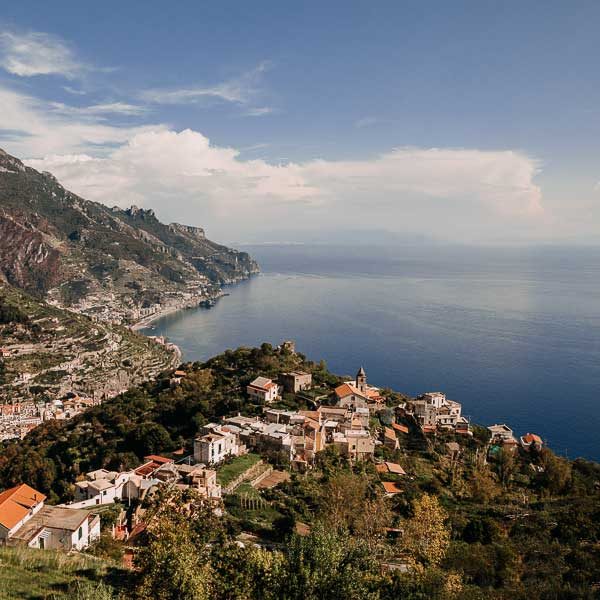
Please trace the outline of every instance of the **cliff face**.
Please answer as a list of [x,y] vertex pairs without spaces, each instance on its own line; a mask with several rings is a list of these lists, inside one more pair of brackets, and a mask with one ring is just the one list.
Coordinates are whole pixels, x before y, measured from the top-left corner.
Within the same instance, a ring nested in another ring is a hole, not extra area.
[[23,165],[21,161],[0,150],[0,278],[22,289],[46,298],[56,305],[73,308],[98,316],[133,321],[148,307],[160,304],[167,298],[186,300],[214,295],[223,284],[249,277],[258,271],[258,266],[249,255],[220,245],[206,239],[203,229],[179,224],[166,225],[160,222],[152,211],[134,207],[124,210],[85,200],[64,189],[51,174],[39,172]]

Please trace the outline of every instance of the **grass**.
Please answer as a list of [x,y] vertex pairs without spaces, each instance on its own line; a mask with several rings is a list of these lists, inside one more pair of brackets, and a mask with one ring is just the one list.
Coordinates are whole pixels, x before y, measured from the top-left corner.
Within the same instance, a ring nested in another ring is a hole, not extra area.
[[250,453],[242,456],[236,457],[230,462],[223,464],[217,471],[217,478],[219,483],[224,487],[228,485],[240,475],[261,460],[261,457],[257,454]]
[[123,571],[107,562],[88,555],[77,554],[71,555],[58,551],[30,549],[21,547],[0,547],[0,600],[111,600],[117,597],[114,589],[105,579],[112,577],[122,577]]

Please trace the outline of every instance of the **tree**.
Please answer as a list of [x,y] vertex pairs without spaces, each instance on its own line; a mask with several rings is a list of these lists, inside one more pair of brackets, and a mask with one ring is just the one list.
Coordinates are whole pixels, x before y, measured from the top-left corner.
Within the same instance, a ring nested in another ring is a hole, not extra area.
[[316,524],[310,535],[305,537],[293,535],[285,550],[286,564],[285,576],[282,582],[279,597],[291,600],[336,600],[340,598],[351,600],[373,600],[379,596],[376,590],[372,591],[371,587],[378,577],[378,567],[367,547],[362,541],[347,534],[334,531],[322,524]]
[[400,542],[403,548],[412,558],[416,562],[428,566],[438,565],[444,557],[450,542],[450,528],[445,524],[448,517],[446,512],[441,506],[436,497],[428,494],[424,494],[413,502],[413,516],[406,521]]
[[210,568],[203,551],[196,546],[190,522],[177,513],[165,512],[148,529],[148,543],[136,556],[135,564],[139,571],[139,580],[136,590],[136,596],[141,600],[202,600],[210,598]]
[[503,448],[498,452],[496,465],[498,476],[502,485],[506,488],[508,488],[517,468],[517,465],[514,452],[505,448]]
[[540,455],[540,463],[544,470],[541,477],[542,485],[547,488],[551,494],[559,494],[564,492],[571,479],[571,465],[566,459],[559,457],[547,448],[542,448]]
[[141,600],[203,600],[211,597],[211,582],[210,545],[220,533],[213,507],[194,491],[163,488],[158,491],[146,513],[148,542],[136,556],[135,563],[139,574],[135,596]]
[[476,471],[470,481],[470,487],[472,498],[477,502],[487,504],[489,501],[494,499],[499,493],[499,487],[493,477],[487,466],[480,470]]
[[351,473],[341,473],[332,477],[323,488],[321,503],[321,517],[333,530],[350,530],[363,509],[367,483],[365,479]]

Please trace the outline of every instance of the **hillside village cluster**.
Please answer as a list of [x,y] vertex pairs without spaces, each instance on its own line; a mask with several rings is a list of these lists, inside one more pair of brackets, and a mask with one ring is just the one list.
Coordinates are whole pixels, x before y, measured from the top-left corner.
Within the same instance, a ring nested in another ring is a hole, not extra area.
[[[30,398],[29,394],[23,393],[20,398],[11,402],[0,403],[0,442],[12,439],[22,439],[33,429],[45,421],[70,419],[91,407],[102,403],[102,399],[108,399],[126,391],[126,387],[122,389],[105,390],[103,394],[95,394],[91,398],[74,391],[69,392],[62,397],[44,401],[36,401]],[[150,340],[163,347],[173,355],[173,362],[178,362],[182,356],[178,347],[163,336],[148,336]],[[18,379],[13,382],[13,393],[18,390],[20,385],[25,386],[32,380],[33,375],[29,373],[20,373]],[[10,357],[15,354],[17,350],[5,347],[0,347],[0,359]],[[59,368],[69,370],[71,365],[60,365]]]
[[77,394],[69,394],[66,398],[43,402],[36,402],[32,400],[26,400],[9,403],[0,404],[0,442],[12,439],[22,439],[33,429],[45,421],[52,420],[64,420],[72,418],[93,406],[100,404],[100,400],[82,397]]
[[[399,449],[399,436],[409,435],[407,423],[427,434],[438,430],[449,430],[461,435],[472,436],[468,420],[462,416],[460,403],[449,400],[442,392],[428,393],[395,406],[390,426],[371,426],[372,418],[387,407],[379,389],[368,384],[365,371],[361,367],[354,380],[345,382],[334,389],[334,405],[316,405],[313,410],[281,410],[271,406],[286,393],[301,394],[312,388],[312,375],[304,372],[281,373],[276,382],[266,377],[257,377],[246,387],[247,396],[263,405],[263,415],[250,417],[241,415],[224,417],[221,422],[205,424],[194,441],[192,454],[174,453],[175,459],[151,454],[136,468],[120,472],[101,469],[87,473],[75,486],[75,500],[67,505],[45,506],[45,496],[25,483],[0,493],[0,543],[25,545],[36,548],[83,549],[100,536],[100,519],[94,508],[118,502],[125,508],[133,501],[142,501],[163,485],[176,486],[181,489],[193,489],[220,513],[222,494],[232,493],[244,480],[254,487],[269,487],[289,477],[285,472],[274,473],[273,468],[259,460],[224,488],[218,483],[217,472],[222,465],[251,451],[264,455],[271,450],[280,453],[289,461],[291,470],[310,469],[317,453],[333,446],[350,461],[375,460],[375,448],[382,445],[392,450]],[[526,434],[518,442],[509,426],[503,424],[491,426],[490,454],[501,448],[541,448],[542,440],[536,434]],[[115,538],[126,540],[144,528],[144,509],[138,508],[131,519],[123,509],[112,532]],[[377,459],[376,470],[381,474],[383,493],[389,497],[402,492],[396,481],[385,481],[385,474],[403,477],[407,475],[401,465]],[[178,386],[186,376],[186,370],[176,370],[171,377],[171,386]],[[61,410],[77,410],[83,405],[73,401]]]

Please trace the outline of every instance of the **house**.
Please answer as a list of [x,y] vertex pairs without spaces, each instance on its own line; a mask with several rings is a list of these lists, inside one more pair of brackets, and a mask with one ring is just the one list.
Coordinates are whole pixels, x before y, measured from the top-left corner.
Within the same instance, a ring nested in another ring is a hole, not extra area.
[[0,541],[12,545],[24,545],[34,548],[72,550],[83,550],[100,536],[100,517],[88,511],[62,507],[44,505],[45,496],[24,483],[0,493]]
[[205,434],[195,439],[194,444],[194,460],[198,463],[209,465],[218,464],[230,456],[236,456],[245,450],[239,443],[237,435],[228,426],[224,426],[213,424],[209,424],[204,427],[202,431]]
[[264,377],[257,377],[246,388],[248,396],[255,401],[262,403],[269,403],[274,401],[278,396],[278,386],[271,379]]
[[403,433],[404,434],[408,434],[410,429],[406,426],[401,424],[396,423],[392,423],[392,428],[397,432]]
[[0,493],[0,540],[6,542],[25,522],[39,511],[43,507],[46,497],[42,494],[26,484],[22,484]]
[[543,446],[543,442],[540,436],[530,433],[525,434],[527,435],[521,436],[520,441],[522,448],[527,451],[533,449],[539,452]]
[[461,415],[462,408],[461,404],[455,401],[447,399],[445,394],[441,392],[428,392],[411,401],[407,402],[406,411],[413,414],[415,418],[422,428],[431,427],[438,427],[446,429],[456,429],[459,423],[463,423]]
[[497,442],[510,441],[515,439],[514,436],[513,431],[508,425],[504,424],[497,424],[487,427],[491,434],[491,442]]
[[402,467],[399,464],[390,462],[382,462],[384,463],[377,464],[376,467],[377,472],[381,474],[406,475],[406,473]]
[[354,461],[358,461],[367,460],[373,457],[375,445],[374,441],[368,431],[364,430],[352,431],[352,430],[345,433],[338,432],[332,433],[332,442],[338,449],[342,455]]
[[392,450],[397,450],[399,447],[399,443],[396,435],[395,430],[389,427],[384,427],[383,438],[384,436],[383,442],[386,447]]
[[312,375],[309,373],[298,371],[279,374],[279,381],[285,392],[292,393],[296,393],[303,390],[308,390],[312,385]]
[[384,481],[380,483],[384,489],[384,495],[387,497],[391,497],[404,491],[394,482],[390,482]]

